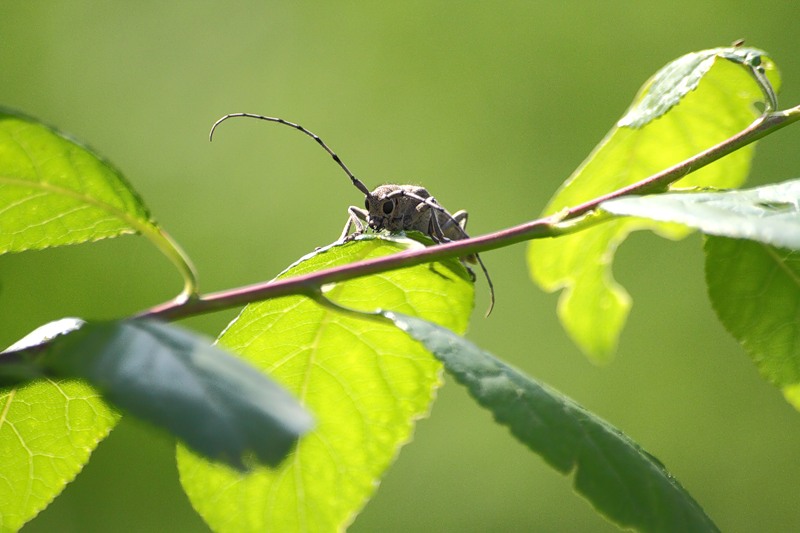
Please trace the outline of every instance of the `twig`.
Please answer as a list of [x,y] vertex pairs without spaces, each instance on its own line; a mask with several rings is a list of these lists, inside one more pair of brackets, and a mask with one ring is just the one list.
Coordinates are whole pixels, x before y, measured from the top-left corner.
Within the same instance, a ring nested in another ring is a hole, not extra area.
[[767,135],[800,119],[800,105],[788,110],[770,113],[759,118],[741,132],[718,144],[659,173],[633,184],[555,214],[486,235],[450,242],[417,250],[406,251],[384,257],[362,261],[290,278],[271,281],[194,297],[187,300],[175,299],[144,311],[135,316],[168,320],[174,320],[208,312],[237,307],[260,300],[291,295],[303,295],[314,297],[322,285],[386,271],[456,257],[461,257],[506,246],[527,240],[556,236],[577,229],[585,221],[587,226],[596,222],[583,216],[594,212],[605,201],[627,195],[641,195],[665,190],[669,185],[691,173]]

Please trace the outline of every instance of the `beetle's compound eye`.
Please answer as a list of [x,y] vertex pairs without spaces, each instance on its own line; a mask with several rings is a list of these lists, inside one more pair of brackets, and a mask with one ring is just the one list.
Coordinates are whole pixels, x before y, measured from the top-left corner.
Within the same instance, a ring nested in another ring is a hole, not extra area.
[[364,204],[366,209],[369,210],[370,206],[369,199],[369,197],[365,197],[365,199]]
[[383,212],[387,215],[391,213],[394,209],[394,200],[389,200],[385,201],[382,207]]

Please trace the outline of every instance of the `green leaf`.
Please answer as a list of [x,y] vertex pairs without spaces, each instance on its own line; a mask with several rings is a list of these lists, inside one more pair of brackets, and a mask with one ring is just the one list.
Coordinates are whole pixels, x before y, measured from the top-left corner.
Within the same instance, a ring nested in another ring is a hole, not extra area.
[[613,214],[642,217],[658,221],[677,222],[715,236],[707,238],[705,247],[707,284],[714,309],[724,326],[739,341],[756,364],[765,379],[783,389],[786,399],[800,411],[800,289],[800,179],[783,183],[739,191],[720,192],[676,193],[622,198],[603,203],[601,208]]
[[[772,65],[765,67],[761,64],[764,60],[764,52],[755,48],[733,47],[724,47],[687,54],[668,64],[653,76],[643,87],[634,103],[618,123],[618,127],[628,127],[639,128],[660,117],[680,103],[682,99],[697,88],[703,78],[707,75],[718,59],[723,58],[739,65],[745,66],[757,83],[767,103],[774,107],[776,104],[771,82],[758,75],[767,68],[772,69]],[[777,72],[773,72],[775,82],[779,81],[777,77]]]
[[600,204],[603,210],[616,215],[628,215],[666,222],[677,222],[712,235],[754,240],[774,246],[800,250],[800,179],[747,190],[723,192],[673,193],[643,196],[627,196]]
[[717,315],[725,327],[742,345],[765,379],[782,389],[787,400],[800,411],[800,252],[777,248],[756,241],[721,237],[707,237],[705,242],[706,264],[706,279],[710,298]]
[[[103,401],[95,390],[83,382],[63,379],[41,379],[17,388],[0,388],[0,483],[0,531],[16,531],[45,508],[82,469],[97,444],[108,435],[120,416]],[[10,348],[17,350],[36,344],[74,327],[74,319],[49,325],[34,332]],[[0,357],[0,367],[8,354],[2,353]]]
[[[546,214],[555,213],[642,180],[728,138],[748,126],[759,114],[753,104],[764,99],[762,85],[756,78],[749,63],[728,60],[729,54],[744,54],[750,62],[759,61],[775,86],[779,81],[774,64],[756,49],[716,49],[689,55],[666,66],[643,87],[631,108],[555,195],[545,210]],[[554,239],[541,239],[530,242],[528,258],[532,278],[544,289],[550,291],[564,289],[559,301],[558,313],[564,327],[579,347],[595,362],[604,363],[612,359],[631,304],[629,294],[612,279],[611,266],[616,248],[633,230],[650,229],[668,238],[681,238],[688,233],[687,228],[640,219],[626,219],[613,221]],[[749,145],[677,182],[676,187],[710,186],[728,188],[740,185],[749,171],[753,148]]]
[[89,149],[63,134],[32,119],[13,112],[0,110],[0,253],[13,252],[86,242],[141,231],[146,227],[154,227],[146,208],[141,200],[117,170]]
[[0,254],[87,242],[132,233],[142,233],[176,266],[184,280],[184,297],[196,293],[196,275],[190,261],[177,244],[153,222],[147,209],[141,199],[117,169],[79,142],[31,118],[12,111],[0,109]]
[[[245,475],[211,464],[179,447],[178,462],[182,482],[193,505],[215,531],[336,531],[344,529],[366,502],[403,445],[411,439],[415,420],[427,415],[435,390],[440,384],[441,365],[417,343],[390,324],[343,313],[305,297],[296,296],[274,299],[248,306],[220,337],[221,342],[291,390],[316,417],[317,427],[299,442],[294,454],[276,470],[260,469]],[[463,332],[473,305],[473,286],[463,266],[456,260],[396,270],[325,286],[324,296],[342,306],[369,311],[382,307],[417,315]],[[361,260],[390,254],[421,244],[407,239],[366,236],[355,241],[330,247],[304,258],[279,276],[288,277]]]
[[466,387],[479,404],[491,411],[498,422],[508,427],[514,436],[563,474],[574,473],[576,490],[590,501],[597,510],[619,526],[644,531],[717,531],[716,527],[694,500],[666,470],[663,465],[615,427],[589,412],[568,398],[512,368],[453,332],[420,319],[386,311],[384,316],[421,343],[444,363],[446,370]]
[[[46,376],[83,379],[95,387],[107,401],[128,412],[166,429],[197,451],[214,460],[222,461],[243,470],[251,457],[274,466],[284,458],[299,436],[312,426],[311,418],[288,393],[243,361],[212,345],[211,340],[177,327],[150,320],[128,320],[111,322],[85,323],[79,328],[57,337],[45,345],[5,354],[6,359],[28,360],[39,365]],[[29,351],[39,358],[31,360]]]

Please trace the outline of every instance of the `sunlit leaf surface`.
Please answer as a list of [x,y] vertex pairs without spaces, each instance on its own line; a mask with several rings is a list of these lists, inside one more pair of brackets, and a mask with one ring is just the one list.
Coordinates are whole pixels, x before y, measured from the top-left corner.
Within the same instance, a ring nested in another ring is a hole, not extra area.
[[[645,84],[630,109],[556,194],[545,210],[548,215],[644,179],[728,138],[748,126],[760,113],[753,104],[764,101],[764,92],[748,67],[724,57],[735,52],[758,58],[776,89],[779,81],[774,64],[756,49],[729,48],[709,50],[685,56],[668,65]],[[613,356],[631,304],[630,296],[612,277],[611,266],[616,248],[632,230],[650,229],[670,238],[679,238],[687,234],[686,228],[646,220],[627,219],[612,221],[566,237],[535,240],[529,246],[528,257],[532,278],[547,291],[563,290],[557,308],[562,324],[577,344],[594,362],[608,362]],[[743,182],[749,170],[753,150],[752,144],[676,182],[675,187],[710,186],[724,188],[735,187]]]
[[[102,399],[94,389],[82,382],[63,379],[42,379],[17,388],[0,388],[0,496],[0,531],[16,531],[46,507],[82,469],[95,447],[113,428],[119,417]],[[60,333],[76,327],[76,320],[54,322],[51,327],[40,328],[12,347],[16,350],[39,343]]]
[[[402,445],[411,439],[415,421],[427,414],[436,388],[440,383],[440,364],[416,342],[390,324],[334,310],[305,297],[286,297],[248,306],[220,337],[220,343],[235,351],[294,393],[314,416],[317,424],[312,433],[301,439],[294,453],[277,469],[259,469],[247,475],[208,462],[181,448],[178,453],[181,480],[194,506],[215,531],[338,531],[350,523],[375,489]],[[455,260],[393,271],[326,286],[323,295],[341,305],[360,310],[395,309],[464,332],[473,304],[473,286],[462,265]],[[396,252],[419,244],[410,240],[370,238],[331,247],[306,257],[281,275],[286,277]]]
[[119,171],[89,149],[65,135],[28,117],[9,111],[0,110],[0,253],[37,249],[96,240],[153,228],[149,213],[139,197],[127,183]]

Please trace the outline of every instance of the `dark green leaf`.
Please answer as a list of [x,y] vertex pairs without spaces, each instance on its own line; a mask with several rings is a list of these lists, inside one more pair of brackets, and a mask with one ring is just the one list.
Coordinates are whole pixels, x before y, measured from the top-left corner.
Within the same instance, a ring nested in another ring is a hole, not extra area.
[[41,360],[40,353],[47,348],[46,343],[56,337],[79,329],[86,323],[82,320],[77,318],[65,318],[42,325],[15,343],[0,354],[0,387],[8,387],[24,384],[35,379],[47,377],[46,371],[43,367]]
[[453,332],[420,319],[386,311],[385,316],[421,343],[444,363],[446,370],[468,389],[477,402],[491,411],[499,423],[506,425],[517,438],[562,473],[575,473],[575,487],[596,509],[618,525],[644,531],[686,532],[693,531],[717,531],[716,527],[694,500],[666,470],[662,464],[617,429],[559,393],[517,371]]
[[663,222],[677,222],[711,235],[756,240],[773,246],[800,250],[800,179],[747,190],[723,192],[672,193],[643,196],[629,196],[603,203],[601,208],[613,214],[635,216]]
[[102,393],[109,402],[134,415],[167,429],[194,449],[212,459],[225,462],[241,469],[248,467],[251,457],[271,465],[279,463],[301,435],[311,427],[311,418],[288,393],[243,361],[212,345],[210,340],[176,327],[149,320],[133,320],[116,322],[86,323],[79,329],[53,339],[42,353],[39,362],[45,373],[52,376],[84,379]]
[[710,299],[719,318],[728,331],[740,342],[765,379],[781,388],[787,400],[800,410],[800,252],[777,248],[751,240],[716,237],[707,237],[705,245],[706,261],[706,277]]

